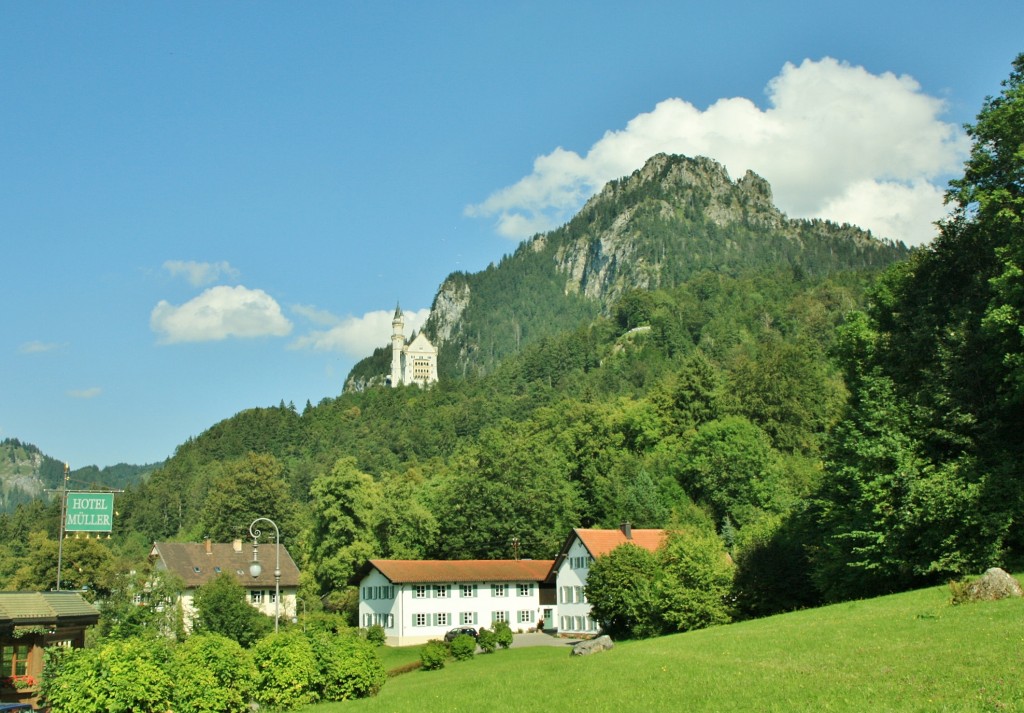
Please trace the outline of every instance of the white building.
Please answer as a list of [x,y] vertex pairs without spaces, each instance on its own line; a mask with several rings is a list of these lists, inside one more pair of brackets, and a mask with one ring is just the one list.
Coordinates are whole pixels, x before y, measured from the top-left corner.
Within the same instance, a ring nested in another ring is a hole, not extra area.
[[634,529],[626,522],[619,529],[607,530],[575,528],[570,534],[555,560],[547,581],[554,584],[557,594],[557,619],[554,623],[559,633],[584,634],[595,634],[601,626],[591,616],[591,606],[586,596],[586,585],[590,567],[595,559],[609,553],[622,544],[632,544],[651,551],[658,549],[665,539],[666,531],[661,529]]
[[259,560],[262,566],[262,573],[256,579],[251,576],[249,566],[253,560],[252,547],[239,538],[228,544],[214,543],[207,539],[201,543],[185,543],[155,542],[149,558],[155,560],[157,570],[169,572],[181,579],[185,587],[181,597],[182,612],[186,630],[190,630],[195,616],[194,597],[196,589],[224,573],[230,574],[246,591],[247,601],[261,612],[272,617],[276,612],[274,570],[276,559],[275,547],[280,547],[280,600],[279,615],[282,620],[296,616],[297,592],[299,584],[299,570],[284,546],[264,543],[259,544]]
[[447,631],[457,626],[490,627],[497,621],[507,621],[514,632],[540,628],[555,618],[553,591],[542,584],[551,571],[553,560],[463,560],[441,561],[406,560],[370,560],[357,575],[359,586],[359,625],[365,627],[377,624],[384,628],[388,645],[405,646],[442,638]]
[[404,334],[404,316],[399,305],[396,309],[392,322],[392,364],[389,382],[391,386],[418,384],[422,386],[438,381],[437,364],[437,350],[422,332],[415,336],[407,345]]

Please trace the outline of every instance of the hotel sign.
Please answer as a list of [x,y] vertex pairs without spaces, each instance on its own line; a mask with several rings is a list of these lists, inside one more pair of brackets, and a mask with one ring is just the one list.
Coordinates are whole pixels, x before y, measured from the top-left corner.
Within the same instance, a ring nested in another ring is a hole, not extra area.
[[114,493],[82,493],[68,492],[67,497],[65,531],[104,532],[111,532],[114,512],[113,504],[114,498]]

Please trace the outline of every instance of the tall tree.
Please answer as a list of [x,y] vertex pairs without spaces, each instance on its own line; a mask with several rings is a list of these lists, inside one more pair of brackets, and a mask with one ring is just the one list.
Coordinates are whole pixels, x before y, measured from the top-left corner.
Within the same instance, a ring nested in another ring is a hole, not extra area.
[[1024,458],[1024,370],[1024,219],[1024,55],[1019,55],[1000,95],[986,100],[974,124],[966,128],[974,143],[962,178],[952,182],[947,198],[955,207],[933,244],[917,252],[908,263],[889,270],[876,288],[869,320],[855,318],[840,338],[839,351],[851,393],[846,421],[834,432],[822,511],[825,539],[816,577],[832,598],[861,595],[982,570],[1024,553],[1024,539],[1016,526],[1024,509],[1024,483],[1018,473]]
[[324,592],[343,589],[357,568],[367,559],[379,553],[373,530],[378,521],[382,498],[380,487],[371,476],[359,470],[354,458],[346,456],[339,459],[329,473],[316,478],[311,489],[313,517],[312,536],[312,558],[318,583]]

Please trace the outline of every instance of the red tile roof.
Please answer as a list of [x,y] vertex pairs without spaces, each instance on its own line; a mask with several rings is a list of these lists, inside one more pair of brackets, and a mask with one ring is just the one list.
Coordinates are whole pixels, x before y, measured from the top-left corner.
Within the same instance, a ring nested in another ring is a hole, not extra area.
[[492,582],[543,581],[547,576],[553,564],[553,560],[371,560],[367,563],[381,572],[392,583]]
[[621,529],[577,529],[573,531],[590,553],[595,558],[609,553],[618,546],[626,543],[630,543],[651,551],[657,550],[665,540],[666,531],[662,529],[631,529],[632,538],[628,539]]

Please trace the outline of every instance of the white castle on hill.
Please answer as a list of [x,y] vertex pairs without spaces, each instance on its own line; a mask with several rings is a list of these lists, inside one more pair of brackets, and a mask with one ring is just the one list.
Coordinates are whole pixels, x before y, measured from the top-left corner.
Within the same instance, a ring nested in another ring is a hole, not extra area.
[[417,384],[421,386],[436,382],[438,378],[437,367],[437,350],[421,331],[407,345],[404,334],[404,316],[400,307],[397,305],[392,322],[392,364],[389,382],[390,386]]

